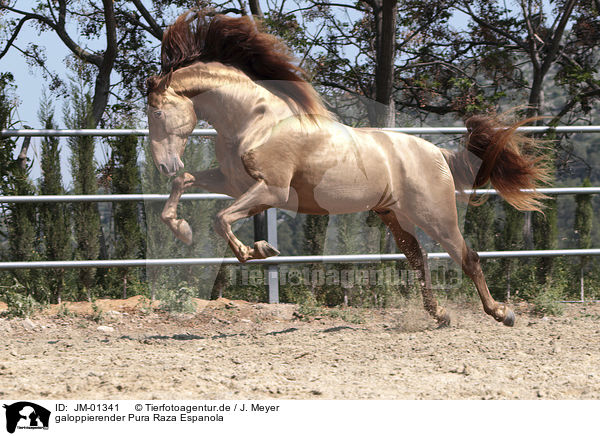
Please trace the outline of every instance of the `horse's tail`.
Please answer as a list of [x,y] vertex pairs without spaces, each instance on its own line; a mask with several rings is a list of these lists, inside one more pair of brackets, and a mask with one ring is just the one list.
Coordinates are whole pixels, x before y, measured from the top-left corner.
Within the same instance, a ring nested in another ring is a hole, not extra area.
[[457,189],[479,188],[490,182],[505,200],[520,211],[541,211],[543,206],[540,200],[547,197],[537,190],[540,184],[548,182],[550,172],[540,151],[540,141],[517,132],[517,128],[536,119],[527,119],[507,126],[496,117],[476,115],[466,119],[466,126],[468,131],[465,148],[456,152],[444,150],[443,154],[451,170]]

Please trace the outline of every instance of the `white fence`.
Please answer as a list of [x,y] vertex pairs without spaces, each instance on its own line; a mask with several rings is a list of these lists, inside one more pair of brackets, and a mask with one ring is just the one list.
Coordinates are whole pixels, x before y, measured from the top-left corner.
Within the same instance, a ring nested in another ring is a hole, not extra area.
[[[74,261],[0,262],[0,270],[25,269],[127,267],[240,264],[236,258],[172,258],[166,259],[79,260]],[[276,265],[283,264],[312,263],[368,263],[385,261],[406,260],[403,254],[358,254],[352,255],[299,256],[279,256],[267,259],[249,261],[248,263],[269,265],[268,280],[268,302],[275,303],[279,301],[279,280]],[[0,196],[0,203],[86,202],[157,201],[165,201],[169,195],[157,194],[127,194],[97,195]],[[69,130],[29,129],[8,129],[0,131],[0,137],[89,136],[125,136],[129,135],[148,136],[148,129],[91,129]],[[481,258],[546,257],[569,256],[600,256],[600,248],[591,249],[539,250],[502,251],[477,252]],[[600,126],[559,126],[554,128],[538,127],[520,127],[519,131],[530,132],[556,131],[562,133],[600,133]],[[466,133],[466,127],[431,127],[429,128],[392,128],[383,130],[403,132],[413,134],[445,134]],[[539,191],[550,195],[581,194],[600,194],[600,187],[575,187],[573,188],[544,188]],[[277,248],[277,233],[276,214],[274,209],[268,209],[267,214],[267,231],[269,243]],[[181,201],[200,200],[224,200],[232,198],[222,194],[183,194]],[[195,129],[192,134],[196,136],[216,136],[216,131],[212,129]],[[449,259],[448,253],[428,253],[428,259]],[[493,189],[475,190],[479,194],[497,195],[497,191]],[[465,189],[464,193],[469,194],[475,191]],[[582,291],[581,300],[585,300]]]

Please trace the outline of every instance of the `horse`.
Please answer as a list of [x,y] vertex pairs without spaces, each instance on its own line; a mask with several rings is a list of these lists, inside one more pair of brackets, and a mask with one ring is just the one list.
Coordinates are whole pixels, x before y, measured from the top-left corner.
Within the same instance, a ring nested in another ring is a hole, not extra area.
[[[486,313],[507,326],[514,326],[515,314],[506,304],[496,302],[489,292],[477,253],[466,245],[458,225],[455,191],[462,187],[481,187],[490,182],[509,203],[520,210],[541,211],[543,195],[535,189],[547,179],[547,172],[536,150],[536,140],[516,132],[517,128],[530,120],[507,124],[496,115],[477,115],[465,120],[468,131],[465,148],[454,152],[442,149],[419,137],[371,128],[354,128],[341,124],[326,108],[285,45],[273,35],[260,31],[252,18],[214,15],[190,11],[181,15],[164,33],[161,49],[161,74],[147,78],[147,111],[151,152],[155,165],[162,174],[174,178],[170,195],[160,217],[182,242],[192,243],[192,231],[186,220],[177,217],[176,208],[182,193],[191,187],[232,196],[236,201],[216,214],[215,231],[226,240],[239,262],[279,255],[278,251],[265,241],[257,241],[249,248],[232,233],[232,223],[274,207],[307,214],[340,214],[374,211],[390,230],[398,247],[418,274],[425,309],[442,327],[450,324],[449,312],[437,302],[433,293],[427,256],[414,234],[418,226],[441,245],[474,282]],[[217,131],[215,153],[220,167],[199,172],[179,172],[185,167],[181,159],[188,138],[200,118],[210,123]]]

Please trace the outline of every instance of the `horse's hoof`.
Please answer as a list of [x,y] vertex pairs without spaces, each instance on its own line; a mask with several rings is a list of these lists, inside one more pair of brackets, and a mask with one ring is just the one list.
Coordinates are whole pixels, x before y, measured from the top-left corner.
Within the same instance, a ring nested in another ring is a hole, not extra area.
[[258,241],[254,243],[254,251],[260,255],[260,257],[254,256],[256,258],[266,258],[279,255],[281,253],[277,249],[267,242],[265,241]]
[[187,221],[183,219],[181,219],[177,227],[176,237],[187,245],[191,245],[193,240],[193,233],[191,228]]
[[444,310],[444,311],[441,315],[437,317],[438,326],[436,327],[439,329],[450,327],[451,323],[451,318],[449,314]]
[[515,320],[515,316],[514,312],[510,309],[507,308],[505,317],[503,321],[503,324],[510,327],[514,326]]

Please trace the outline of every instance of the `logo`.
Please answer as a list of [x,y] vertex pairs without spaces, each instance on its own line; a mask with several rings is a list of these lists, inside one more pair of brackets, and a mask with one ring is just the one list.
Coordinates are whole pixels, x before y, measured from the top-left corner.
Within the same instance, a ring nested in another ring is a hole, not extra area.
[[9,433],[14,433],[16,429],[48,429],[51,412],[48,410],[34,403],[22,401],[24,402],[18,402],[11,405],[2,405],[6,410],[6,428]]

